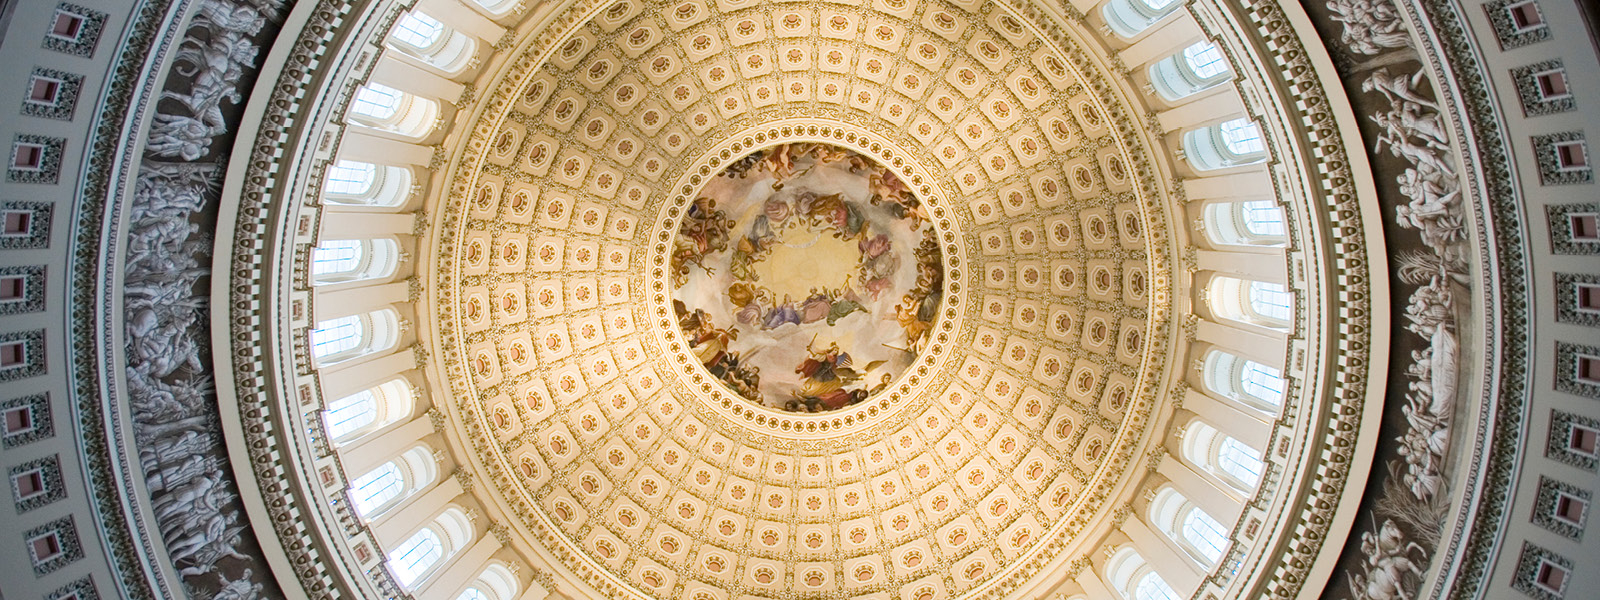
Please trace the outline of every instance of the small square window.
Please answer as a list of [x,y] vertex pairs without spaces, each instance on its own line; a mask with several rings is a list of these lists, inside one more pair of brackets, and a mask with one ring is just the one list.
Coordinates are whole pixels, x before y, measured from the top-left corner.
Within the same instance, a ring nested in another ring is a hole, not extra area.
[[[11,302],[20,301],[24,299],[26,295],[26,277],[21,275],[15,275],[0,277],[0,302]],[[1596,289],[1596,298],[1600,300],[1600,289]]]
[[3,223],[0,223],[0,235],[15,236],[29,236],[32,232],[33,215],[31,211],[4,211],[3,216]]
[[1557,70],[1536,74],[1535,78],[1542,100],[1552,100],[1570,97],[1570,92],[1564,70]]
[[1576,366],[1576,376],[1579,381],[1592,384],[1600,384],[1600,357],[1584,355],[1578,355],[1575,360]]
[[31,79],[27,101],[31,103],[52,106],[58,102],[63,82],[52,78],[35,76]]
[[1562,566],[1551,562],[1542,562],[1539,566],[1534,582],[1541,587],[1553,593],[1559,594],[1563,592],[1565,584],[1570,574],[1568,570]]
[[6,410],[4,416],[4,435],[8,437],[31,432],[35,427],[35,421],[32,406],[17,406]]
[[0,344],[0,369],[13,368],[22,366],[26,360],[26,347],[24,342],[17,341]]
[[1556,143],[1554,147],[1558,167],[1563,170],[1576,170],[1585,169],[1589,166],[1587,158],[1586,144],[1580,141]]
[[1559,493],[1552,511],[1553,516],[1574,525],[1581,525],[1588,505],[1585,500],[1565,493]]
[[75,13],[58,9],[54,16],[49,35],[62,40],[73,42],[78,41],[82,33],[86,17]]
[[44,535],[30,539],[28,543],[32,552],[35,564],[44,563],[62,554],[62,549],[59,536],[53,531]]
[[36,469],[13,475],[13,483],[15,487],[18,499],[25,500],[38,496],[47,492],[44,476],[41,469]]
[[1516,3],[1506,7],[1512,23],[1519,32],[1541,27],[1545,25],[1543,17],[1536,2],[1530,0]]
[[1592,312],[1600,312],[1600,284],[1576,284],[1576,299],[1577,309],[1581,311]]
[[12,169],[36,171],[42,168],[46,147],[40,144],[26,143],[16,143],[13,150]]
[[1600,456],[1600,431],[1583,425],[1573,424],[1567,446],[1571,451],[1591,456]]
[[1569,215],[1569,222],[1572,239],[1578,241],[1595,241],[1600,240],[1600,215],[1592,213]]

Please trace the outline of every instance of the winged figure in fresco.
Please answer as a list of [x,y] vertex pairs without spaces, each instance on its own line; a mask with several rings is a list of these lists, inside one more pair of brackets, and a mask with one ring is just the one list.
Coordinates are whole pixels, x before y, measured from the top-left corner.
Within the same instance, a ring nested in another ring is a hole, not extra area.
[[807,348],[808,356],[794,371],[803,378],[802,388],[796,393],[797,398],[810,411],[838,409],[864,400],[869,395],[866,389],[849,389],[845,387],[863,379],[865,374],[881,366],[887,361],[873,361],[867,364],[865,369],[859,372],[854,368],[851,356],[839,348],[837,342],[830,342],[826,349],[817,351],[814,340]]

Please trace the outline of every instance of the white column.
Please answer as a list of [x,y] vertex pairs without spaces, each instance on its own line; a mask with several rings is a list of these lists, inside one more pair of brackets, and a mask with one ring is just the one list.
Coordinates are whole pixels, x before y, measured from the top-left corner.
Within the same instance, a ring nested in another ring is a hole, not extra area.
[[339,159],[383,165],[404,166],[428,166],[432,160],[435,148],[402,141],[375,136],[356,127],[347,128],[342,138],[339,151]]
[[1200,250],[1197,254],[1197,267],[1202,270],[1209,270],[1243,279],[1282,284],[1287,282],[1287,264],[1282,251],[1269,254],[1206,250]]
[[418,9],[453,29],[475,38],[487,45],[492,45],[502,37],[506,30],[498,24],[477,11],[465,5],[458,0],[423,0],[416,5]]
[[367,239],[390,235],[411,235],[415,229],[416,217],[415,213],[380,213],[347,211],[338,206],[331,205],[322,212],[319,239],[350,239],[354,240]]
[[1241,357],[1282,370],[1284,365],[1286,341],[1283,334],[1271,335],[1242,329],[1207,320],[1201,320],[1196,330],[1196,340],[1213,344]]
[[473,579],[479,575],[492,556],[501,546],[498,540],[492,536],[482,535],[470,547],[449,557],[449,561],[442,571],[418,589],[417,597],[429,597],[452,598],[466,587]]
[[1254,448],[1263,450],[1264,455],[1272,434],[1271,424],[1230,404],[1192,388],[1185,395],[1183,409],[1194,413],[1223,432]]
[[379,60],[372,73],[373,80],[420,97],[439,101],[445,104],[453,104],[460,98],[465,86],[450,80],[424,68],[385,56]]
[[1223,84],[1216,87],[1179,100],[1180,105],[1158,113],[1156,119],[1163,133],[1214,121],[1218,115],[1242,114],[1245,108],[1242,101],[1232,88],[1231,84]]
[[463,490],[455,479],[446,475],[442,475],[442,480],[422,494],[410,499],[399,507],[380,516],[369,527],[383,548],[392,548],[404,541],[428,524],[448,505],[462,494]]
[[1167,478],[1171,485],[1197,507],[1215,519],[1226,529],[1231,529],[1236,523],[1243,510],[1243,499],[1239,497],[1229,488],[1219,487],[1208,477],[1201,474],[1185,463],[1175,455],[1169,455],[1159,466],[1157,473]]
[[1186,597],[1199,586],[1203,576],[1194,560],[1187,555],[1180,553],[1166,535],[1153,530],[1141,517],[1125,521],[1121,528],[1146,560],[1167,583],[1182,596]]
[[344,369],[322,373],[319,379],[324,398],[331,400],[351,395],[395,378],[403,376],[416,368],[416,355],[413,349],[408,347],[394,353]]
[[1274,193],[1272,181],[1265,169],[1265,165],[1255,165],[1250,170],[1214,176],[1189,178],[1181,180],[1187,200],[1191,202],[1203,200],[1255,200],[1271,198]]
[[409,288],[407,282],[402,281],[379,285],[329,291],[324,292],[313,288],[315,306],[317,307],[316,317],[320,322],[340,317],[363,314],[376,310],[407,302],[409,298]]
[[1137,42],[1116,54],[1130,71],[1140,69],[1197,42],[1201,41],[1204,37],[1196,22],[1191,18],[1186,16],[1177,19],[1167,20],[1154,26],[1154,30]]
[[1097,564],[1082,571],[1074,580],[1082,587],[1087,597],[1095,599],[1109,599],[1122,598],[1121,594],[1115,592],[1098,576],[1097,569],[1104,566]]
[[379,465],[398,456],[404,451],[434,432],[431,420],[424,415],[414,418],[406,423],[383,432],[367,439],[363,439],[340,451],[341,461],[347,475],[354,477],[358,477]]
[[528,576],[521,578],[525,581],[525,592],[515,600],[542,600],[551,597],[551,592],[547,590],[537,581]]
[[1104,0],[1070,0],[1071,5],[1082,13],[1086,15],[1094,14],[1097,9],[1103,4]]

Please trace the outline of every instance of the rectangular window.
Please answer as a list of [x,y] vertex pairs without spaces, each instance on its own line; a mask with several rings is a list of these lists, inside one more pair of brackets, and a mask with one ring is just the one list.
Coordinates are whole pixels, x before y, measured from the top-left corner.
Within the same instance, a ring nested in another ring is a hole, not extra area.
[[1541,563],[1538,569],[1535,581],[1537,585],[1559,595],[1562,591],[1570,573],[1566,568],[1551,562],[1546,561]]
[[1600,357],[1584,355],[1578,355],[1576,358],[1576,373],[1577,379],[1584,383],[1595,384],[1600,384]]
[[1534,75],[1538,86],[1541,97],[1545,100],[1554,100],[1570,97],[1570,92],[1564,70],[1554,70]]
[[1576,284],[1576,308],[1581,311],[1594,312],[1600,312],[1600,284]]
[[[0,277],[0,302],[10,302],[22,300],[26,296],[25,277],[20,275]],[[1597,289],[1597,296],[1600,296],[1600,289]]]
[[1519,32],[1530,30],[1544,26],[1544,20],[1536,2],[1530,0],[1510,5],[1506,8],[1511,18],[1512,23]]
[[43,563],[59,556],[62,552],[60,540],[55,531],[32,539],[28,542],[32,551],[35,564]]
[[63,82],[53,78],[34,76],[30,81],[29,91],[27,101],[34,104],[53,106],[58,102],[61,88]]
[[0,217],[4,221],[0,225],[0,235],[15,236],[27,236],[32,234],[33,211],[4,211]]
[[1572,239],[1578,241],[1593,241],[1600,240],[1600,215],[1592,213],[1569,214],[1569,221]]
[[1582,425],[1574,424],[1568,441],[1568,450],[1591,456],[1600,456],[1600,431]]
[[49,35],[55,38],[73,42],[78,41],[81,34],[86,17],[67,11],[58,9],[54,16]]
[[1553,508],[1553,516],[1574,525],[1580,525],[1588,505],[1585,500],[1565,493],[1559,493]]
[[26,359],[26,347],[24,342],[20,341],[3,343],[0,347],[0,369],[19,367],[23,365]]
[[22,170],[40,170],[42,165],[46,148],[44,145],[31,143],[19,142],[14,145],[12,168]]
[[8,437],[33,431],[35,424],[32,406],[20,406],[7,409],[4,415],[4,435]]
[[1588,168],[1586,145],[1580,141],[1557,143],[1554,147],[1559,168],[1563,170],[1575,170]]
[[12,479],[19,499],[26,500],[45,493],[47,491],[42,469],[35,469],[13,475]]

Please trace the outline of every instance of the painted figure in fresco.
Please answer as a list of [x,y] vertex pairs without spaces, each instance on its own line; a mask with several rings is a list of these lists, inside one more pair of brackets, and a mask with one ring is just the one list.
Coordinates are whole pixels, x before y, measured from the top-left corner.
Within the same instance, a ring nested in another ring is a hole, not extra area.
[[834,290],[830,295],[831,303],[827,318],[827,324],[831,326],[836,324],[839,320],[855,312],[867,312],[861,303],[861,298],[850,285],[847,277],[845,286],[840,290]]
[[674,239],[674,247],[671,257],[674,273],[674,281],[681,285],[688,275],[690,265],[694,265],[709,274],[713,272],[712,268],[705,264],[705,257],[727,250],[729,242],[729,234],[735,223],[726,216],[725,212],[716,208],[716,200],[702,197],[691,203],[677,235]]
[[[864,378],[852,366],[852,360],[849,354],[841,350],[836,342],[830,342],[828,347],[818,352],[813,345],[807,347],[808,356],[794,371],[803,378],[803,386],[796,394],[798,401],[805,406],[808,412],[815,412],[819,410],[836,410],[865,400],[869,393],[866,389],[847,389],[847,386]],[[874,370],[886,361],[875,361],[867,365],[866,372]]]

